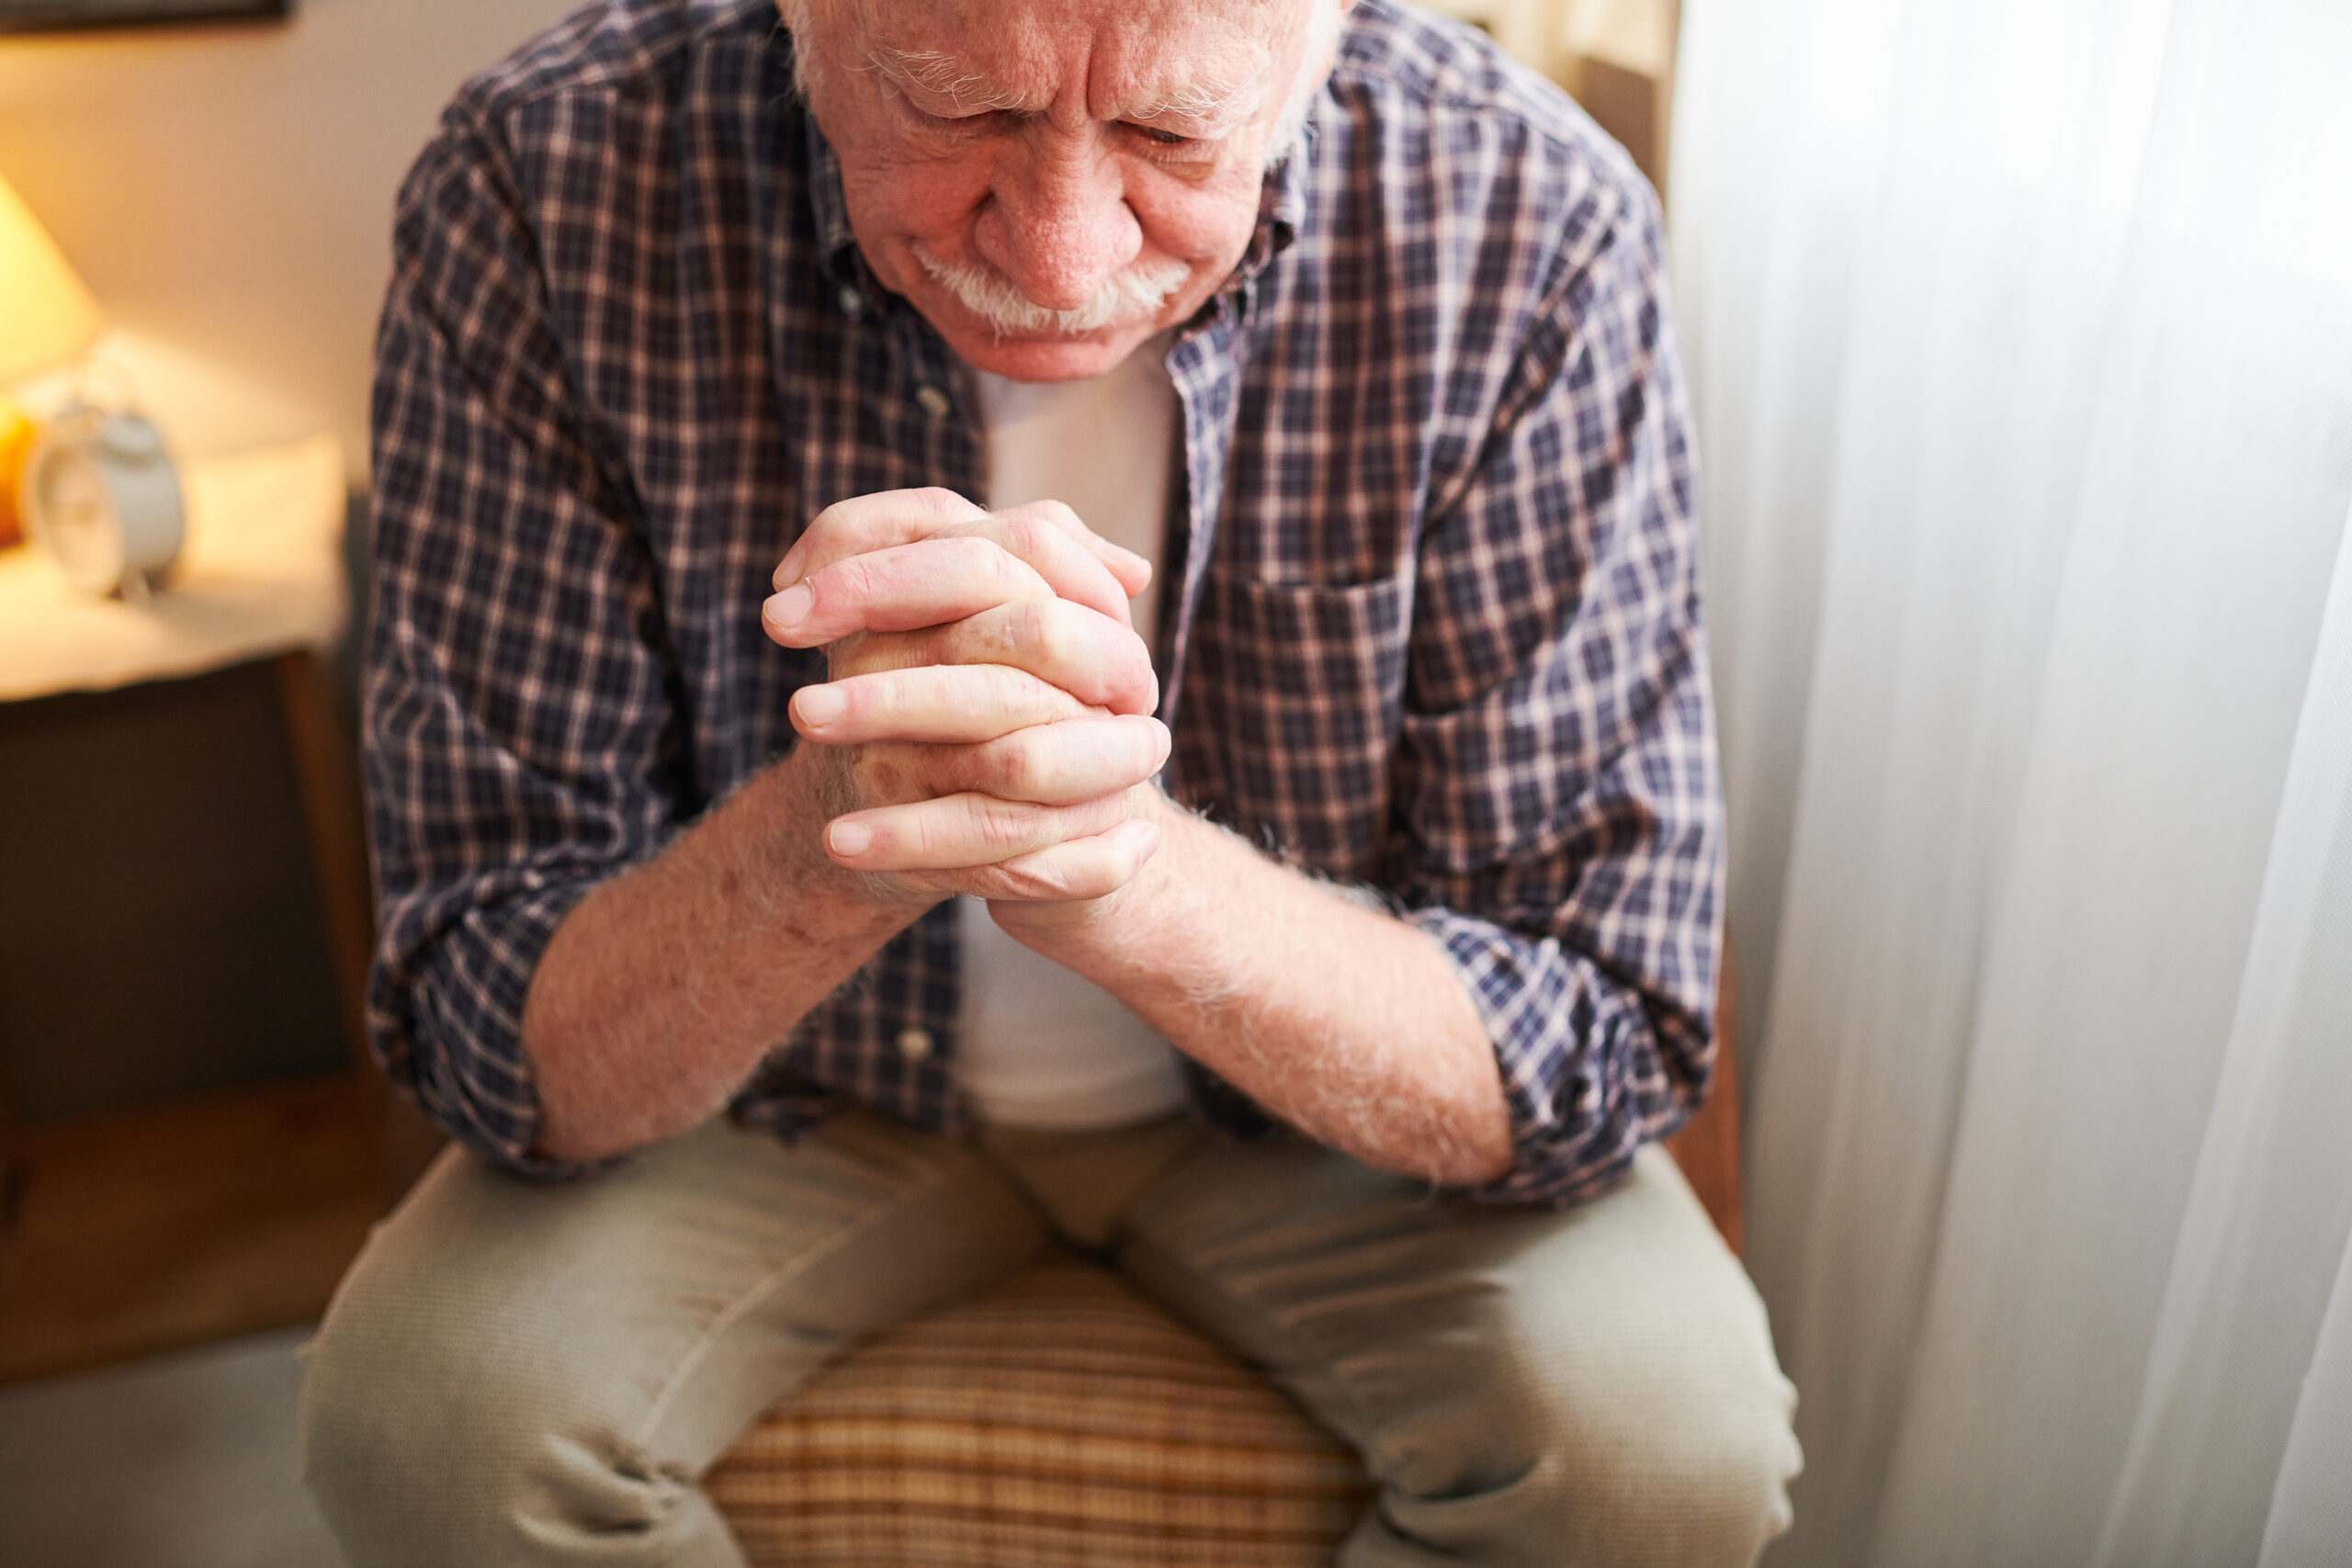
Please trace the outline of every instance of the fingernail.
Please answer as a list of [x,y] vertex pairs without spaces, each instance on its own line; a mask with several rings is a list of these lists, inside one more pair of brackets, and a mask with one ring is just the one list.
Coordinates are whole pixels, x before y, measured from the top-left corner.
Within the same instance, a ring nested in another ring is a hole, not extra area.
[[820,684],[803,688],[796,694],[793,702],[795,711],[803,722],[814,727],[822,727],[839,720],[846,710],[846,698],[836,685]]
[[767,623],[779,630],[789,631],[795,628],[808,615],[813,604],[813,591],[804,584],[797,584],[766,600],[763,614]]
[[873,840],[872,831],[864,825],[844,820],[836,820],[828,829],[828,844],[834,854],[853,858],[865,852]]
[[798,569],[798,563],[802,558],[802,548],[797,545],[782,558],[772,579],[774,585],[780,590],[797,581],[802,574]]

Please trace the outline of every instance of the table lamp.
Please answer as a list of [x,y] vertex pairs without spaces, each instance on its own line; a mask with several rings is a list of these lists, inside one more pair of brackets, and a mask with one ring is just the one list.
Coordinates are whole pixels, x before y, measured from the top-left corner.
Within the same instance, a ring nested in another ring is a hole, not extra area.
[[0,176],[0,548],[15,543],[22,533],[17,496],[17,479],[36,434],[36,426],[21,408],[5,396],[6,389],[19,380],[67,363],[90,344],[99,330],[100,315],[95,300],[40,223],[5,178]]
[[[0,405],[0,491],[10,499],[0,529],[28,532],[52,556],[68,581],[83,591],[141,600],[170,569],[184,538],[185,513],[177,478],[159,430],[139,413],[95,407],[78,398],[39,428],[21,410]],[[92,342],[100,322],[96,303],[14,190],[0,178],[0,387],[70,361]]]

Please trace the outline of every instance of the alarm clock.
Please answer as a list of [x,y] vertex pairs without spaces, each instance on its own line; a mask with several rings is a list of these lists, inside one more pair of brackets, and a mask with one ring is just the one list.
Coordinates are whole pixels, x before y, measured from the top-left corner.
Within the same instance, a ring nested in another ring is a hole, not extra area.
[[140,414],[75,406],[67,408],[45,426],[26,460],[18,480],[19,509],[31,537],[55,559],[70,583],[86,592],[142,600],[150,589],[160,586],[184,542],[185,513],[180,486],[159,429]]

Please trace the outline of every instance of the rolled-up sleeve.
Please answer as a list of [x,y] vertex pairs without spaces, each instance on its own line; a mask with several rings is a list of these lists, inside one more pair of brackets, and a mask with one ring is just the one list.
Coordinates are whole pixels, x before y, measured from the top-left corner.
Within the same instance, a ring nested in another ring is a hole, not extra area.
[[1565,257],[1546,310],[1526,344],[1488,446],[1461,497],[1434,513],[1423,540],[1400,747],[1400,846],[1390,874],[1410,913],[1450,959],[1488,1028],[1510,1110],[1517,1160],[1507,1177],[1465,1195],[1497,1202],[1566,1202],[1604,1189],[1621,1177],[1641,1144],[1673,1132],[1702,1098],[1713,1067],[1713,997],[1719,951],[1722,811],[1702,618],[1688,415],[1667,311],[1657,213],[1645,188],[1584,253]]
[[374,405],[374,581],[365,691],[365,761],[380,928],[368,1009],[371,1043],[388,1074],[462,1144],[509,1168],[558,1176],[571,1168],[533,1156],[538,1104],[520,1025],[532,975],[555,929],[589,889],[658,848],[678,815],[680,733],[652,572],[621,476],[577,400],[549,314],[519,178],[493,130],[469,118],[462,98],[412,172],[398,204],[393,274],[378,338]]

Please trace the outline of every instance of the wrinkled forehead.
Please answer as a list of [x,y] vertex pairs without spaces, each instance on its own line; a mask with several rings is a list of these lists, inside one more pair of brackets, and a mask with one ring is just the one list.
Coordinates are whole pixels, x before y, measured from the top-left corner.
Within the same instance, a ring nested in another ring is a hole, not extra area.
[[1302,17],[1313,0],[816,0],[817,10],[847,13],[820,20],[820,26],[844,25],[858,35],[859,62],[903,88],[950,100],[956,107],[1043,110],[1053,105],[1080,103],[1104,118],[1149,118],[1169,116],[1238,122],[1261,104],[1286,31]]

